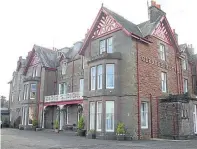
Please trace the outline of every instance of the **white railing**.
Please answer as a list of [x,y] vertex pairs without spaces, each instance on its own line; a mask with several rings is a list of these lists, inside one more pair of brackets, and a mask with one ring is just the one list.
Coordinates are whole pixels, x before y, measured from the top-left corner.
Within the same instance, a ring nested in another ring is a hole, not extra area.
[[45,96],[45,102],[53,102],[62,101],[77,100],[83,99],[83,93],[81,92],[74,92],[70,93],[57,95]]

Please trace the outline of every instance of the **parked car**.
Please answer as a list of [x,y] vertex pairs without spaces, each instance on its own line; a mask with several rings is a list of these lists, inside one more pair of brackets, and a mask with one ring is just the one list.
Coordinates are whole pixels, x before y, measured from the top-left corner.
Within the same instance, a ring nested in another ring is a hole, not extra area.
[[2,129],[2,121],[0,121],[1,127]]

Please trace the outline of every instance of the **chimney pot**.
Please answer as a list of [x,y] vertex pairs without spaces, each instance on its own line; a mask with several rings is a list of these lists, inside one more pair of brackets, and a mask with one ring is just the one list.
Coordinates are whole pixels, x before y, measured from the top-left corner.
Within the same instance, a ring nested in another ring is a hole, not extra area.
[[161,9],[161,5],[159,4],[157,4],[157,8]]
[[156,6],[156,2],[153,0],[151,0],[151,6]]

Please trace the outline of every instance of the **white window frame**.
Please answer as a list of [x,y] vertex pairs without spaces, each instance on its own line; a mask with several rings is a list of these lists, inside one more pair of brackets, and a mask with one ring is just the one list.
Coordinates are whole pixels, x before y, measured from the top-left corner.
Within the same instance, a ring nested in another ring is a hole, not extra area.
[[24,96],[23,100],[29,99],[28,98],[28,93],[29,89],[28,91],[29,86],[30,85],[26,84],[24,86]]
[[162,92],[166,93],[167,91],[167,73],[163,72],[161,72],[161,86]]
[[[148,102],[141,102],[141,128],[144,129],[148,129]],[[142,125],[142,119],[145,118],[145,126]],[[145,115],[145,117],[142,116]],[[143,107],[145,108],[142,108]]]
[[[111,37],[106,39],[107,43],[107,53],[113,53],[113,38]],[[111,46],[111,50],[110,48]]]
[[[60,83],[59,86],[59,95],[66,94],[66,83]],[[62,88],[63,88],[63,89],[62,90]]]
[[91,90],[95,90],[96,86],[96,67],[94,66],[95,67],[91,67]]
[[188,79],[183,78],[185,79],[183,80],[184,84],[183,88],[184,86],[184,93],[188,92]]
[[84,79],[80,79],[80,84],[79,82],[80,86],[79,90],[82,95],[83,95],[84,89]]
[[[96,126],[97,131],[101,131],[102,130],[102,101],[99,101],[97,102],[97,126]],[[99,128],[99,125],[100,125],[100,128]],[[99,108],[101,108],[99,109]],[[101,120],[99,121],[99,120]],[[100,107],[99,107],[100,106]]]
[[[114,89],[115,84],[113,83],[115,83],[114,79],[115,81],[115,64],[106,64],[106,89]],[[113,85],[114,86],[110,86],[108,83],[108,80],[111,78],[108,76],[111,76],[113,80],[112,79]],[[112,68],[113,72],[111,75],[108,71],[108,69]]]
[[165,46],[164,44],[160,44],[160,48],[159,46],[160,50],[160,56],[161,60],[164,60],[165,62],[166,59]]
[[103,74],[102,76],[103,70],[103,69],[102,65],[98,65],[97,68],[97,89],[102,89],[102,78]]
[[[37,86],[36,88],[36,83],[32,83],[31,85],[30,83],[30,90],[31,88],[30,93],[30,99],[35,99],[36,97],[36,92]],[[32,86],[35,85],[35,91],[32,91]],[[32,93],[35,92],[35,97],[32,97]]]
[[90,130],[95,130],[95,102],[90,102],[89,107],[90,111],[89,109],[90,116],[90,120],[89,122],[90,128]]
[[103,41],[102,39],[99,43],[99,53],[101,54],[106,51],[106,40],[104,39]]
[[[106,110],[105,114],[106,114],[105,120],[105,124],[106,132],[114,132],[114,110],[115,112],[114,108],[114,104],[115,106],[114,101],[106,101]],[[112,124],[112,129],[108,129],[107,125],[107,121],[110,120],[110,118],[112,118],[111,121],[112,120],[111,124],[112,122],[111,126]],[[113,104],[110,106],[113,108],[109,109],[108,110],[109,106],[108,108],[109,104]],[[109,114],[110,116],[108,116]],[[109,117],[109,119],[107,118]]]

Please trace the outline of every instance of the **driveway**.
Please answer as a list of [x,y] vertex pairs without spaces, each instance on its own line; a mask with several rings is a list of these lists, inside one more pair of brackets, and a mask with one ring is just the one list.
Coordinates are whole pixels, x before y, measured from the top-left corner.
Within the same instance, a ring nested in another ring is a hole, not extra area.
[[45,132],[41,131],[39,132],[31,131],[27,131],[15,129],[7,129],[3,128],[2,130],[1,128],[1,148],[4,149],[197,149],[197,140],[183,140],[179,141],[169,140],[145,141],[126,141],[120,142],[116,141],[88,139],[82,137],[74,136],[66,136],[62,133],[58,134],[53,132]]

